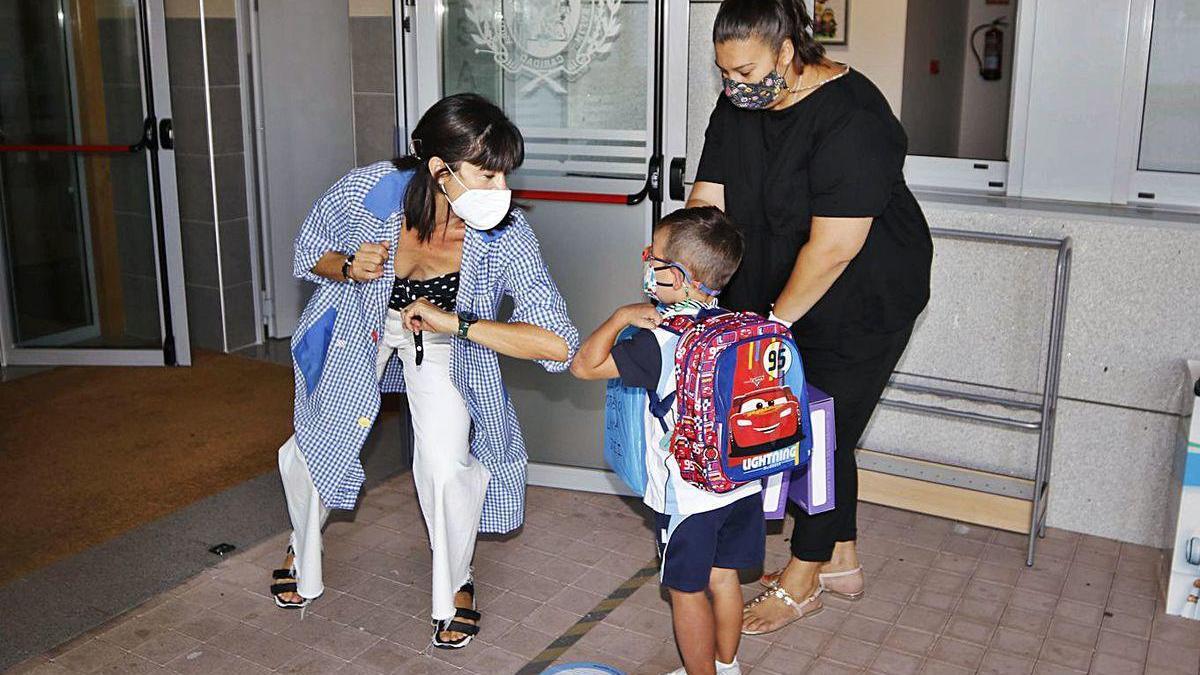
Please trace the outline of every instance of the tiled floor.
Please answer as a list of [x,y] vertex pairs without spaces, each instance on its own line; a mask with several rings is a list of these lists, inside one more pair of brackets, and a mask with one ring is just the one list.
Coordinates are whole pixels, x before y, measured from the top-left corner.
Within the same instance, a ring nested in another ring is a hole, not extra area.
[[[16,672],[207,673],[512,673],[528,662],[606,596],[654,558],[650,533],[638,505],[613,497],[530,488],[527,528],[514,538],[480,542],[476,562],[477,590],[484,621],[479,639],[464,651],[429,650],[427,546],[409,475],[401,475],[369,493],[354,519],[331,523],[326,535],[327,591],[305,614],[276,609],[266,594],[269,570],[279,562],[286,536],[278,536],[231,559],[112,622],[17,668]],[[775,634],[744,640],[740,655],[744,672],[759,675],[864,671],[883,673],[1200,673],[1200,623],[1163,618],[1157,597],[1160,551],[1053,530],[1040,547],[1037,566],[1028,570],[1023,563],[1023,537],[864,504],[860,511],[861,551],[869,582],[867,598],[855,603],[830,599],[824,612]],[[562,659],[600,661],[634,673],[660,673],[677,667],[667,604],[652,580],[588,632]],[[768,543],[770,565],[786,559],[785,537],[773,534]]]

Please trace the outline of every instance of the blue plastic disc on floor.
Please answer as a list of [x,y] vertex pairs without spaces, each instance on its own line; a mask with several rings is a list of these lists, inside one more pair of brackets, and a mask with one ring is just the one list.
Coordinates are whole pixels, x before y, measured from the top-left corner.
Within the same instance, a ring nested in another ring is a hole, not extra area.
[[607,665],[590,662],[575,662],[553,666],[544,671],[541,675],[626,675],[623,671]]

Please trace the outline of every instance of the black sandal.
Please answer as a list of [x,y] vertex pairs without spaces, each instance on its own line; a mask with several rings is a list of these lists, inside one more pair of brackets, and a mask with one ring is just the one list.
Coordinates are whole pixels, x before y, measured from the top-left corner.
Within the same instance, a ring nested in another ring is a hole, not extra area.
[[[471,608],[457,608],[453,618],[441,620],[432,620],[434,628],[431,644],[439,649],[460,649],[468,645],[480,629],[478,623],[482,616],[475,608],[475,595],[473,582],[469,581],[456,592],[468,592],[471,596]],[[443,632],[455,632],[464,634],[460,638],[453,640],[443,640],[438,637]],[[457,620],[462,619],[477,622],[474,624],[468,624]]]
[[[302,597],[302,602],[284,601],[280,595],[287,593],[298,595],[294,564],[291,568],[282,568],[273,570],[272,575],[273,581],[289,580],[283,583],[275,583],[270,586],[270,591],[277,606],[284,609],[303,609],[309,605],[311,599]],[[294,562],[295,555],[293,548],[289,546],[285,555],[292,556]]]

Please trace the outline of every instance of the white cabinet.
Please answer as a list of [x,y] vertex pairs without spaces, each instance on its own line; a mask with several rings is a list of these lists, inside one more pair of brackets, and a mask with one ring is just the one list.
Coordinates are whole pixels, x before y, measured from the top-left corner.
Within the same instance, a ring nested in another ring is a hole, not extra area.
[[1200,361],[1189,361],[1187,386],[1190,395],[1184,397],[1186,407],[1181,423],[1180,446],[1174,467],[1174,473],[1179,486],[1177,497],[1173,498],[1171,514],[1176,524],[1166,605],[1166,613],[1200,620],[1200,523]]

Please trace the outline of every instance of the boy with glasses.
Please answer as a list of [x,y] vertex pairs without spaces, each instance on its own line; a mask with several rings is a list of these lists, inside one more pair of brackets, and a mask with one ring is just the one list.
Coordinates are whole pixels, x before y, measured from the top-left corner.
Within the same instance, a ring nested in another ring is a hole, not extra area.
[[[673,356],[680,334],[661,325],[673,316],[686,315],[700,319],[718,312],[717,296],[741,263],[743,245],[741,231],[715,206],[676,210],[656,224],[651,245],[644,250],[643,291],[652,302],[621,307],[584,342],[573,363],[571,372],[581,379],[620,378],[625,385],[648,391],[645,423],[647,484],[644,502],[654,511],[661,562],[661,583],[670,590],[675,636],[684,664],[678,675],[740,675],[736,654],[741,634],[743,601],[736,570],[761,566],[764,557],[765,529],[759,480],[750,482],[725,493],[707,492],[684,480],[669,444],[675,423],[676,366]],[[630,325],[638,328],[631,338],[617,342],[618,335]]]

